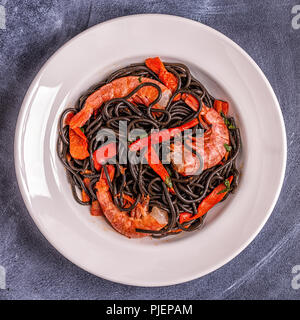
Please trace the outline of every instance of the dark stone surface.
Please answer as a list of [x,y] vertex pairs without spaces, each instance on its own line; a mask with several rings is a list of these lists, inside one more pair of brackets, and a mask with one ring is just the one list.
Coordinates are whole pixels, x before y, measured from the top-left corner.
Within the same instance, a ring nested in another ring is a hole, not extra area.
[[[300,170],[299,159],[300,143],[299,115],[300,97],[300,31],[292,28],[292,7],[296,4],[296,0],[224,0],[188,0],[184,1],[172,0],[164,1],[140,0],[126,1],[122,0],[104,1],[69,0],[59,1],[44,0],[34,1],[0,0],[0,5],[5,6],[6,20],[6,30],[0,30],[0,106],[1,110],[0,143],[1,174],[0,193],[0,264],[6,268],[7,276],[7,290],[0,290],[0,298],[7,299],[191,299],[300,299],[300,291],[292,288],[292,267],[300,264],[300,193],[299,186]],[[28,214],[18,189],[14,170],[13,155],[13,137],[18,113],[24,96],[33,78],[46,60],[69,39],[91,26],[115,17],[138,13],[164,13],[187,17],[208,25],[222,32],[236,42],[252,56],[267,76],[279,100],[286,124],[288,144],[288,158],[286,176],[279,200],[268,222],[254,241],[236,258],[220,269],[202,278],[186,283],[169,287],[155,288],[146,288],[121,285],[98,278],[80,269],[61,256],[43,237]]]

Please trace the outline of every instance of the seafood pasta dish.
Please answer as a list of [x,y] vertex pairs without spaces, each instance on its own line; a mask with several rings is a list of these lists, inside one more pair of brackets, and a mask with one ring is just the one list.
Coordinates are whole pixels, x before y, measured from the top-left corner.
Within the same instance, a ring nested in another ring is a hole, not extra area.
[[229,104],[225,101],[213,97],[208,91],[191,73],[188,67],[181,63],[162,62],[159,57],[145,59],[144,63],[136,63],[115,71],[80,97],[74,107],[64,110],[60,116],[57,149],[58,155],[65,168],[74,198],[81,205],[90,206],[90,213],[95,216],[103,216],[116,231],[129,238],[137,238],[149,236],[160,238],[200,229],[206,216],[212,208],[229,197],[237,188],[240,174],[237,165],[236,160],[241,148],[241,140],[240,133],[234,118],[229,116]]

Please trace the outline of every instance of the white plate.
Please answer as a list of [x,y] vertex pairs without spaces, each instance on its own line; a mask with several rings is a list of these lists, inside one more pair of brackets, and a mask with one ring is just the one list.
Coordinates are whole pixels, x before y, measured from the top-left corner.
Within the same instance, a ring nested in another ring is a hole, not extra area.
[[[67,258],[82,268],[98,276],[121,283],[144,286],[159,286],[180,283],[200,277],[220,267],[232,259],[250,243],[266,222],[274,207],[282,185],[286,161],[286,138],[283,120],[278,102],[269,83],[257,65],[239,46],[217,31],[199,23],[179,17],[163,15],[137,15],[115,19],[96,26],[80,34],[66,44],[51,57],[35,78],[24,100],[18,119],[15,140],[15,166],[20,189],[29,212],[40,230],[53,246]],[[59,116],[63,109],[72,106],[81,93],[113,71],[130,63],[139,62],[150,56],[160,56],[163,60],[183,62],[189,66],[193,74],[204,83],[213,95],[228,101],[241,129],[243,142],[242,163],[242,177],[236,194],[210,212],[202,230],[187,235],[161,240],[146,239],[130,240],[112,230],[102,217],[90,217],[88,208],[78,205],[73,199],[63,168],[56,154],[57,126]]]

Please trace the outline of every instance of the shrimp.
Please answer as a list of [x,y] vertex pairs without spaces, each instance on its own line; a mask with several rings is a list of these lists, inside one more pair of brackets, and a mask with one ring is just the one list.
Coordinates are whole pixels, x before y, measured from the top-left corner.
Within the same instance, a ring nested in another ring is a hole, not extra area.
[[[206,124],[211,125],[205,132],[203,136],[198,138],[193,138],[187,139],[186,144],[198,153],[201,157],[203,162],[201,167],[201,162],[198,156],[191,152],[185,152],[184,147],[181,143],[176,143],[170,145],[171,153],[171,159],[174,169],[181,174],[185,176],[195,174],[199,172],[199,170],[206,170],[218,164],[224,157],[227,152],[224,145],[229,144],[229,133],[222,117],[215,109],[207,107],[203,105],[200,115],[204,120]],[[182,155],[183,161],[177,161],[179,152]]]
[[[125,97],[142,83],[149,82],[158,85],[162,92],[160,100],[156,103],[155,107],[159,109],[165,109],[166,106],[171,96],[171,90],[160,82],[146,77],[128,76],[126,77],[118,78],[100,88],[88,97],[82,110],[73,117],[70,122],[70,128],[82,127],[86,123],[93,113],[95,111],[101,107],[103,103],[115,98],[121,98]],[[144,86],[129,99],[129,101],[137,103],[142,103],[148,106],[158,97],[158,90],[152,86]]]
[[[129,238],[140,238],[150,235],[145,233],[136,232],[136,229],[153,230],[159,230],[167,224],[168,220],[166,211],[153,207],[151,213],[149,213],[149,196],[143,198],[129,214],[127,212],[119,210],[113,201],[105,175],[104,176],[103,170],[100,178],[96,185],[97,193],[97,197],[104,215],[115,230]],[[111,179],[113,179],[115,167],[108,164],[107,168]]]
[[[223,158],[227,152],[225,148],[224,144],[229,144],[229,133],[222,117],[215,109],[209,108],[203,104],[202,109],[200,113],[199,120],[204,126],[206,130],[203,137],[196,139],[189,139],[185,142],[200,155],[203,161],[203,166],[201,169],[201,162],[198,156],[189,151],[185,150],[180,142],[176,142],[170,145],[171,150],[170,157],[175,170],[181,174],[186,176],[198,173],[200,169],[204,170],[208,169],[218,164]],[[148,58],[145,62],[148,68],[149,68],[158,75],[160,80],[174,93],[177,87],[177,78],[170,72],[168,72],[160,58],[156,57],[157,58]],[[174,97],[174,101],[181,99],[193,110],[196,111],[199,109],[199,102],[193,95],[184,93],[182,94],[178,94]],[[217,109],[226,113],[228,110],[228,103],[219,100],[219,105],[215,104]],[[183,161],[178,161],[178,156],[182,158]],[[203,117],[204,121],[200,118]]]

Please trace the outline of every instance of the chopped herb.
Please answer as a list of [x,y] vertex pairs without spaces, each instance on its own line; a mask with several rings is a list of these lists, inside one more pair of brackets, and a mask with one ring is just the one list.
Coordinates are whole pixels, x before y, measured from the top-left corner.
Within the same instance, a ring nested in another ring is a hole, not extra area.
[[226,117],[222,111],[221,110],[220,114],[222,117],[226,126],[229,128],[227,129],[236,129],[235,125],[229,121],[227,117]]
[[166,177],[165,181],[164,181],[166,185],[170,188],[173,188],[172,182],[170,177]]
[[80,129],[84,134],[84,128],[81,127]]
[[166,167],[166,169],[170,176],[172,176],[172,172],[171,172],[170,168]]
[[232,150],[232,147],[225,143],[224,146],[224,147],[228,153],[229,152]]
[[222,117],[226,126],[227,126],[231,125],[230,121],[229,121],[222,111],[221,110],[220,114]]
[[227,178],[224,182],[225,188],[219,192],[217,193],[220,194],[230,191],[230,183],[228,179]]
[[141,75],[138,79],[139,82],[142,83],[142,78]]
[[226,187],[225,189],[224,189],[217,193],[218,195],[224,193],[228,191]]
[[221,110],[220,113],[220,114],[224,120],[224,122],[229,120],[227,118],[225,115]]
[[230,183],[228,179],[227,178],[224,182],[225,185],[227,189],[230,189]]

